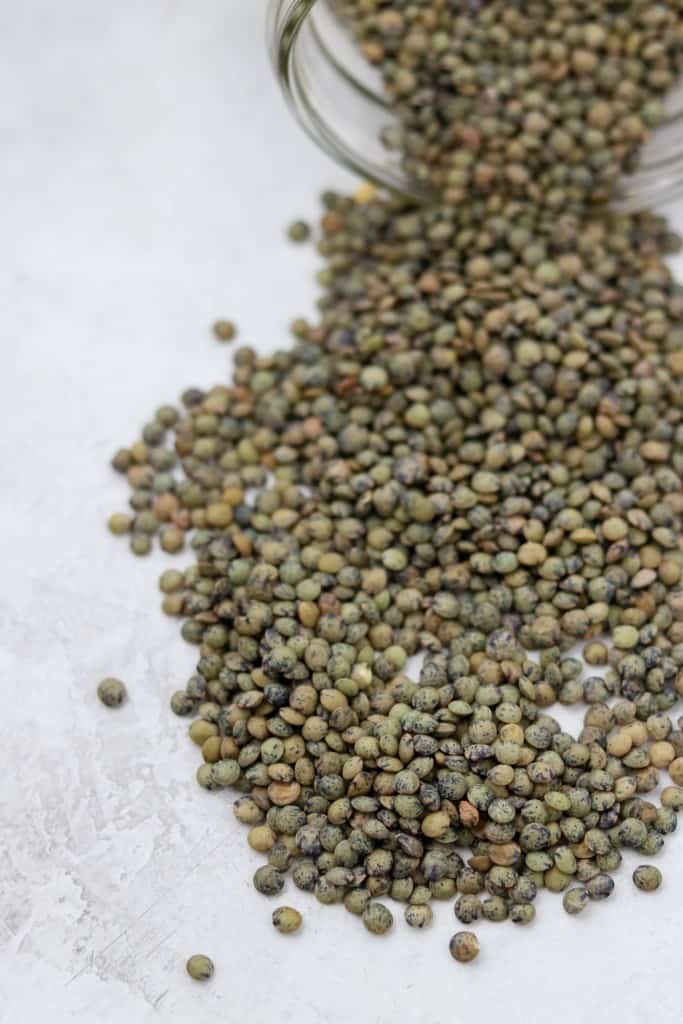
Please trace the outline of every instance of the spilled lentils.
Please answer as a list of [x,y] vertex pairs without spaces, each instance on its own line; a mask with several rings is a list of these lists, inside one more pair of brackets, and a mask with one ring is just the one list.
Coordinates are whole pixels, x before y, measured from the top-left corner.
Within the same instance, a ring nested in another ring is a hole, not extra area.
[[[292,344],[265,357],[244,346],[235,349],[232,381],[184,391],[178,406],[159,406],[135,442],[112,458],[130,486],[129,510],[110,517],[108,528],[144,556],[157,544],[168,553],[187,552],[185,568],[165,570],[159,581],[164,612],[178,619],[183,639],[199,648],[196,672],[170,699],[202,755],[196,781],[209,792],[231,790],[249,845],[265,859],[252,880],[263,896],[276,897],[290,881],[323,904],[341,904],[376,936],[390,931],[395,917],[383,899],[402,904],[407,925],[428,931],[434,900],[448,901],[464,927],[486,921],[530,925],[541,888],[557,894],[568,915],[590,914],[612,894],[624,848],[653,858],[674,830],[683,800],[683,720],[670,717],[683,692],[683,299],[665,261],[680,245],[664,220],[649,212],[625,214],[589,202],[611,197],[618,174],[634,165],[640,143],[662,118],[661,99],[680,69],[680,4],[599,5],[587,0],[565,5],[341,3],[369,60],[381,67],[402,126],[397,144],[412,175],[440,191],[441,202],[426,208],[364,188],[352,197],[325,193],[317,244],[322,262],[318,321],[294,320]],[[466,963],[480,952],[475,934],[461,930],[450,942],[452,957]],[[571,736],[552,713],[555,705],[582,707],[583,728]],[[283,906],[272,914],[275,928],[294,930],[299,913]],[[659,872],[642,866],[633,879],[644,892],[658,888]],[[305,241],[309,226],[296,222],[289,237]]]
[[[681,536],[683,452],[683,302],[661,255],[676,246],[664,222],[650,214],[547,215],[531,204],[495,199],[422,211],[382,197],[364,203],[328,194],[318,243],[325,262],[319,325],[297,323],[295,344],[268,357],[238,348],[232,384],[184,391],[179,408],[162,406],[143,429],[142,439],[114,458],[131,485],[132,535],[160,540],[173,528],[195,559],[183,570],[167,569],[160,578],[163,609],[180,620],[182,636],[200,649],[196,673],[170,700],[174,712],[194,718],[189,733],[202,752],[198,781],[206,790],[237,790],[236,817],[249,827],[249,844],[266,858],[253,883],[264,895],[279,895],[287,877],[325,903],[341,903],[379,935],[394,921],[382,897],[404,903],[410,926],[428,926],[432,899],[450,899],[462,924],[487,920],[529,924],[540,888],[560,894],[571,915],[610,896],[623,847],[654,856],[675,827],[683,732],[668,715],[683,692],[683,609]],[[554,705],[585,705],[585,725],[577,737],[565,732],[551,712]],[[672,784],[666,807],[648,798],[670,771]],[[588,669],[570,652],[578,645],[587,652]],[[407,663],[417,652],[425,656],[417,673]]]

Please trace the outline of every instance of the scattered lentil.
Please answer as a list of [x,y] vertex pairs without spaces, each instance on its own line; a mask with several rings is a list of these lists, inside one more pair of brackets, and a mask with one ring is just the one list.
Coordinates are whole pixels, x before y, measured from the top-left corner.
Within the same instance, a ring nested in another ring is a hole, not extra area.
[[478,938],[473,932],[461,931],[453,935],[449,944],[449,949],[452,957],[457,961],[461,963],[467,963],[473,961],[479,955],[480,949]]
[[294,242],[299,243],[308,241],[311,235],[311,230],[309,224],[302,220],[297,220],[290,224],[287,233],[289,239]]
[[112,677],[107,677],[98,684],[97,693],[99,700],[106,706],[110,708],[115,708],[120,706],[127,698],[127,691],[124,683],[117,679]]
[[660,871],[657,867],[648,865],[641,865],[634,870],[633,875],[633,881],[636,887],[644,892],[652,892],[657,890],[661,886],[662,880],[662,875]]
[[198,981],[204,981],[210,979],[214,972],[214,965],[212,961],[204,955],[196,954],[189,958],[186,964],[186,969],[191,978]]
[[283,906],[275,910],[272,915],[272,921],[275,928],[282,934],[291,934],[296,932],[300,929],[302,922],[302,916],[297,910],[289,907]]
[[213,326],[213,332],[216,339],[222,342],[230,342],[235,338],[237,331],[234,323],[228,320],[224,320],[222,319],[215,322]]
[[362,920],[367,930],[373,934],[379,935],[383,935],[392,927],[393,921],[393,916],[387,907],[380,903],[369,903],[362,912]]

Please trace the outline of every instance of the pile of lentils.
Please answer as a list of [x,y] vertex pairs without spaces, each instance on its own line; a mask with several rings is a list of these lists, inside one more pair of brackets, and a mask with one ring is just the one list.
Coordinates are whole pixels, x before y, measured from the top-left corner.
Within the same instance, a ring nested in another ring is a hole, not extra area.
[[466,201],[472,194],[506,190],[560,210],[585,198],[609,200],[622,172],[637,168],[639,150],[654,129],[665,120],[665,97],[683,70],[683,6],[679,0],[527,0],[523,3],[490,0],[332,0],[343,20],[349,24],[366,59],[378,67],[396,121],[385,131],[384,142],[400,153],[406,172],[418,187],[429,188],[451,202]]
[[[443,191],[440,202],[423,206],[364,187],[353,197],[327,192],[317,238],[322,259],[318,321],[295,320],[289,347],[262,357],[247,345],[235,349],[232,383],[185,390],[179,406],[161,405],[135,442],[112,459],[131,487],[130,512],[111,516],[110,531],[127,536],[133,553],[191,551],[190,566],[161,574],[162,610],[180,620],[182,637],[200,650],[196,673],[170,700],[203,755],[196,779],[206,790],[236,792],[235,817],[249,828],[248,843],[266,859],[253,878],[257,891],[274,898],[291,881],[324,904],[341,903],[375,935],[389,931],[394,917],[383,896],[402,904],[409,927],[429,926],[432,900],[452,900],[457,921],[533,922],[538,890],[557,892],[571,916],[610,896],[624,848],[650,858],[661,850],[683,804],[683,721],[674,710],[683,693],[683,297],[665,262],[680,244],[663,219],[647,211],[629,215],[593,204],[631,164],[676,70],[683,5],[641,3],[503,4],[383,3],[349,3],[367,56],[382,66],[407,132],[400,144],[416,172]],[[449,945],[454,959],[470,963],[480,952],[476,935],[459,930]],[[582,707],[584,728],[571,736],[551,713],[554,705]],[[663,881],[657,868],[641,863],[632,879],[640,892],[654,892]],[[302,918],[293,907],[278,907],[271,920],[283,935],[297,932]],[[232,341],[235,325],[222,320],[215,336]],[[309,226],[297,222],[289,237],[304,242]],[[211,973],[202,958],[193,978]]]
[[[536,206],[490,198],[466,205],[420,209],[380,196],[368,202],[327,194],[319,244],[326,263],[319,325],[296,321],[293,347],[262,357],[246,346],[236,350],[233,384],[185,391],[179,408],[163,405],[143,428],[142,439],[113,458],[132,486],[131,515],[111,517],[114,532],[128,531],[132,551],[144,555],[156,537],[167,552],[190,545],[194,563],[162,574],[163,610],[182,619],[182,636],[200,648],[196,674],[170,701],[175,713],[194,717],[189,732],[203,754],[197,781],[208,790],[236,789],[235,816],[250,827],[248,842],[268,859],[253,881],[266,896],[280,894],[289,870],[295,885],[361,916],[369,931],[385,932],[393,923],[383,895],[403,903],[408,925],[428,925],[431,899],[454,900],[457,920],[532,921],[538,888],[562,893],[569,914],[609,895],[624,846],[649,856],[659,852],[683,802],[683,731],[667,715],[683,692],[683,381],[683,301],[661,256],[676,244],[663,221],[649,214],[549,215]],[[549,711],[554,704],[587,706],[579,737],[568,735]],[[671,777],[658,803],[649,799],[667,768]],[[409,657],[424,654],[419,675],[405,671]]]

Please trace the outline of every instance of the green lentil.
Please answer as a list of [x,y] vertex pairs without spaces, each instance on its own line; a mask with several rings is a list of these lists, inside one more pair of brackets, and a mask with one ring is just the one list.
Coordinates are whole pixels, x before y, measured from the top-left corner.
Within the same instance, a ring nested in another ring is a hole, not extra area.
[[150,537],[146,534],[143,533],[139,534],[133,534],[130,539],[130,548],[133,554],[140,556],[144,556],[150,553],[152,548],[152,543]]
[[608,874],[599,873],[585,883],[590,899],[597,901],[601,901],[608,898],[614,890],[614,881]]
[[371,901],[371,894],[365,889],[360,888],[349,891],[344,898],[344,905],[348,911],[358,916],[362,916]]
[[433,920],[433,913],[430,907],[425,904],[419,904],[417,905],[409,905],[405,908],[404,915],[406,921],[409,926],[413,928],[422,929],[429,926]]
[[584,886],[578,886],[567,890],[563,896],[563,907],[567,914],[574,916],[582,913],[591,898],[589,890]]
[[280,933],[285,935],[295,933],[300,929],[302,922],[302,916],[297,910],[289,907],[283,906],[275,910],[272,915],[272,922],[274,926]]
[[383,935],[393,926],[393,916],[387,907],[380,903],[371,903],[367,905],[362,914],[362,920],[366,929],[373,934],[378,935]]
[[535,907],[530,903],[515,903],[510,907],[509,916],[512,922],[520,925],[525,926],[533,922],[536,915]]
[[133,520],[131,516],[121,513],[115,513],[110,516],[107,522],[108,528],[111,533],[115,535],[123,535],[131,531]]
[[287,231],[288,238],[292,241],[298,243],[307,241],[310,238],[311,232],[310,226],[305,221],[299,220],[291,223]]
[[661,886],[662,880],[662,876],[661,872],[657,867],[649,865],[641,865],[634,870],[632,878],[635,885],[638,889],[644,892],[652,892],[657,890]]
[[253,879],[254,887],[262,894],[268,896],[273,896],[279,894],[282,890],[284,886],[284,876],[281,872],[269,865],[264,865],[255,872]]
[[216,321],[213,325],[213,333],[216,339],[222,342],[230,342],[236,337],[237,330],[233,322],[225,319],[221,319]]
[[115,708],[120,706],[127,698],[127,691],[124,683],[113,677],[107,677],[100,682],[97,687],[97,695],[102,704],[110,708]]
[[214,964],[206,955],[196,954],[189,958],[186,964],[186,969],[191,978],[198,981],[204,981],[210,979],[214,972]]
[[479,955],[480,949],[479,942],[476,935],[472,932],[462,931],[453,935],[449,944],[449,950],[453,959],[461,963],[467,963],[473,961]]

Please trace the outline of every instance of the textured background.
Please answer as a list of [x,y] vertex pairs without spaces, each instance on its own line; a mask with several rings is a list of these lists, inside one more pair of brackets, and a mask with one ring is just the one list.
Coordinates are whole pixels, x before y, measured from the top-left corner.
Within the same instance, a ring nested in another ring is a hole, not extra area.
[[[227,374],[229,349],[212,342],[207,325],[219,314],[237,319],[243,339],[264,350],[286,343],[286,322],[313,309],[315,251],[287,244],[283,228],[292,217],[316,215],[316,194],[324,187],[349,181],[299,133],[281,103],[265,57],[261,0],[124,0],[114,5],[81,0],[27,0],[0,5],[0,343],[3,359],[0,381],[0,688],[0,1021],[4,1024],[211,1022],[326,1024],[431,1024],[564,1022],[679,1023],[683,887],[683,847],[674,839],[662,859],[666,887],[651,898],[635,892],[624,870],[614,899],[576,921],[565,916],[554,898],[540,899],[540,921],[530,929],[482,926],[483,955],[469,970],[453,964],[445,947],[456,925],[450,905],[440,905],[432,934],[412,933],[398,920],[394,939],[374,940],[341,908],[323,908],[288,885],[283,899],[305,911],[304,932],[289,941],[272,932],[271,905],[253,890],[250,879],[257,862],[230,810],[230,797],[203,793],[193,781],[198,755],[167,708],[169,694],[187,679],[195,658],[158,609],[157,574],[169,560],[136,561],[103,529],[107,513],[126,504],[126,487],[107,467],[113,449],[132,440],[153,409],[189,384],[209,385]],[[106,673],[126,679],[132,699],[117,713],[98,705],[94,685]],[[198,987],[183,972],[185,957],[199,951],[212,955],[218,969],[212,983]]]

